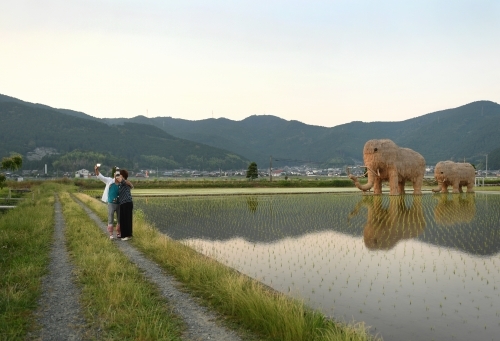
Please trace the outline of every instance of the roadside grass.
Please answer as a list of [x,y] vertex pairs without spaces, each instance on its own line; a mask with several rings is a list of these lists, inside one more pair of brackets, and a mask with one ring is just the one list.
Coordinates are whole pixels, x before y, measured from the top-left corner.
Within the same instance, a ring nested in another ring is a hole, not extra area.
[[[320,313],[310,310],[300,301],[292,299],[285,295],[274,291],[263,285],[217,262],[198,253],[192,249],[162,234],[149,224],[139,210],[134,210],[134,237],[132,241],[142,252],[171,273],[190,291],[227,318],[228,322],[232,322],[257,334],[263,340],[299,341],[328,340],[376,340],[366,330],[365,326],[361,323],[349,325],[332,321]],[[84,194],[80,193],[75,195],[93,210],[101,219],[106,220],[106,206],[99,201]]]
[[105,238],[99,227],[91,220],[83,209],[71,199],[69,193],[60,191],[60,195],[66,226],[65,233],[68,247],[75,269],[77,280],[83,290],[81,300],[85,309],[86,318],[93,328],[101,330],[99,339],[108,340],[179,340],[183,327],[182,323],[179,318],[172,314],[167,302],[158,291],[125,256],[109,239]]
[[47,183],[37,188],[35,200],[31,200],[32,195],[28,194],[26,200],[18,203],[18,207],[0,215],[0,340],[23,340],[32,326],[33,318],[33,312],[37,306],[37,300],[41,292],[41,279],[47,272],[49,261],[50,249],[54,228],[54,200],[53,193],[59,187],[55,184]]

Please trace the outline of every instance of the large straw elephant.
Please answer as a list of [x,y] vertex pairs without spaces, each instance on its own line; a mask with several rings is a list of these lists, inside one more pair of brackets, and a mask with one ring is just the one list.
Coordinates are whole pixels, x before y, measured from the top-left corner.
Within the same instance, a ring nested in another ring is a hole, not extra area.
[[362,207],[367,207],[367,218],[363,233],[365,246],[370,250],[388,250],[393,248],[399,241],[418,237],[426,229],[426,224],[422,202],[422,196],[392,196],[388,197],[378,196],[365,196],[356,206],[349,216],[350,219],[357,215]]
[[373,189],[374,194],[382,194],[382,181],[389,181],[390,195],[397,195],[405,193],[404,188],[406,180],[413,183],[414,194],[422,194],[421,190],[425,171],[425,160],[422,155],[410,149],[397,146],[392,140],[386,139],[380,140],[370,140],[366,142],[363,151],[363,156],[365,167],[367,168],[368,180],[367,184],[361,185],[356,177],[351,174],[349,176],[354,182],[357,187],[364,192]]
[[467,193],[474,193],[473,189],[475,181],[475,168],[469,163],[456,163],[452,161],[441,161],[436,164],[434,172],[434,176],[438,183],[439,187],[438,189],[433,189],[433,192],[448,193],[448,186],[453,186],[453,193],[462,193],[462,186],[467,186]]

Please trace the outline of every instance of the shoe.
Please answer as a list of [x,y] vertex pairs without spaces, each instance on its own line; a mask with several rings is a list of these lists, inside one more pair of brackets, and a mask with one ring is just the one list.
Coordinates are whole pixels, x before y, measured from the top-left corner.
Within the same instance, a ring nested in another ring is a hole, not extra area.
[[118,238],[121,238],[121,235],[119,234],[118,233],[116,237]]
[[130,239],[129,237],[125,237],[120,239],[123,241],[126,241]]
[[115,236],[111,235],[108,237],[112,240],[115,238],[113,237]]

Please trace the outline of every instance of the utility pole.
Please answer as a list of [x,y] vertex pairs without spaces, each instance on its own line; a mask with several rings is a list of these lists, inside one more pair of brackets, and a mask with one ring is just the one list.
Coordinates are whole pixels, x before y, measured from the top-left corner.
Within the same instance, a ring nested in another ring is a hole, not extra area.
[[270,182],[272,182],[272,154],[270,157]]
[[488,154],[486,154],[486,167],[485,178],[487,178],[488,166]]

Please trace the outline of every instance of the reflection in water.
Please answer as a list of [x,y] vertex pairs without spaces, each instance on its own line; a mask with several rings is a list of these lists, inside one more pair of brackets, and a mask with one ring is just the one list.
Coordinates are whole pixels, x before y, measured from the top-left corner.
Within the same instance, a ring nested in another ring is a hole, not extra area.
[[254,214],[257,210],[258,206],[258,200],[257,196],[248,196],[246,200],[248,207],[249,211],[253,212]]
[[476,212],[475,197],[475,193],[448,194],[443,193],[433,195],[438,202],[434,210],[434,218],[437,223],[444,226],[448,226],[463,223],[470,223],[475,216]]
[[150,198],[147,205],[144,198],[137,198],[134,203],[158,229],[175,239],[209,239],[226,240],[239,237],[255,243],[269,243],[292,237],[299,237],[310,233],[330,230],[356,237],[364,236],[365,246],[371,250],[379,249],[390,250],[400,241],[415,238],[426,243],[459,250],[473,255],[493,255],[500,252],[500,235],[498,227],[500,211],[500,195],[462,194],[433,194],[418,196],[407,195],[401,196],[373,196],[320,194],[316,195],[292,195],[254,196]]
[[402,196],[364,196],[362,200],[357,204],[349,216],[351,218],[358,213],[361,207],[367,207],[367,219],[363,233],[365,246],[371,250],[391,250],[401,239],[408,239],[418,237],[424,230],[426,226],[422,204],[422,196],[416,196],[412,197],[413,201],[408,208],[405,198],[411,197],[400,195]]

